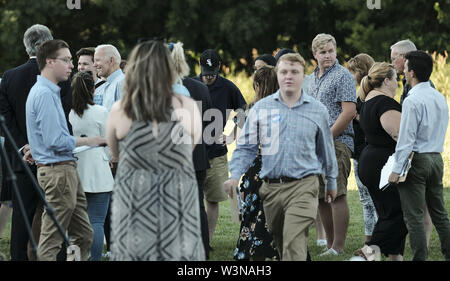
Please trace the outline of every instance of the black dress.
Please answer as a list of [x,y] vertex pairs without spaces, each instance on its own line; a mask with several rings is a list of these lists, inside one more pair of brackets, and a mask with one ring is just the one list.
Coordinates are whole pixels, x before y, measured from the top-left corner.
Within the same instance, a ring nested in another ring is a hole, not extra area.
[[279,260],[279,255],[273,243],[273,237],[268,231],[262,203],[259,194],[259,190],[262,184],[262,180],[258,177],[261,169],[261,155],[258,155],[248,170],[243,177],[240,187],[240,191],[244,193],[243,218],[240,229],[240,234],[234,254],[234,259],[239,260],[250,260],[250,258],[254,258],[274,260]]
[[379,95],[365,102],[361,109],[360,120],[360,124],[365,133],[366,141],[368,144],[363,150],[360,155],[358,173],[363,184],[367,186],[378,213],[378,221],[374,229],[371,240],[367,245],[378,245],[382,253],[386,255],[395,255],[404,253],[405,241],[408,231],[404,222],[398,190],[395,186],[390,186],[382,192],[379,188],[379,184],[381,171],[389,156],[395,152],[396,143],[383,128],[380,121],[381,115],[390,110],[394,110],[401,111],[401,106],[393,99],[383,95]]

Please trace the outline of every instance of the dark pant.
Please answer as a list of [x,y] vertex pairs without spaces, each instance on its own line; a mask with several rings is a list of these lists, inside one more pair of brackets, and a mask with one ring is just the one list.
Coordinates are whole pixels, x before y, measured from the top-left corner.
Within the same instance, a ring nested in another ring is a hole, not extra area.
[[425,261],[427,257],[427,247],[424,223],[424,206],[426,202],[430,216],[439,236],[441,244],[441,250],[446,260],[450,261],[450,223],[444,203],[442,177],[443,179],[443,162],[441,154],[437,153],[415,153],[413,161],[405,182],[399,184],[398,188],[405,221],[410,237],[410,243],[413,254],[413,260]]
[[198,185],[199,200],[200,206],[200,214],[201,226],[202,240],[204,245],[206,258],[208,261],[209,257],[209,234],[207,216],[204,203],[204,194],[203,189],[204,183],[206,176],[206,170],[202,170],[200,171],[196,171],[196,177]]
[[[24,261],[28,260],[27,253],[27,247],[29,239],[29,234],[27,231],[27,227],[24,221],[24,218],[20,210],[18,198],[13,189],[12,194],[12,200],[13,210],[12,212],[10,250],[11,256],[11,260]],[[23,172],[16,172],[17,184],[22,201],[24,206],[30,229],[38,202],[41,200],[33,184],[31,179],[29,179],[27,174]]]

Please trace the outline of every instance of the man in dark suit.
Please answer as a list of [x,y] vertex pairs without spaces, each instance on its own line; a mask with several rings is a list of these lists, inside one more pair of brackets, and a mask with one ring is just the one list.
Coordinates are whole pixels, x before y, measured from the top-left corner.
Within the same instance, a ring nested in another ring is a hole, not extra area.
[[[46,26],[37,24],[32,26],[25,32],[23,41],[27,52],[30,58],[26,63],[5,72],[0,83],[0,114],[4,116],[6,120],[6,125],[10,131],[15,143],[19,149],[28,143],[26,127],[25,106],[29,91],[35,83],[40,73],[36,59],[36,51],[40,44],[46,41],[53,39],[51,32]],[[31,181],[26,174],[21,163],[12,147],[10,142],[6,139],[5,147],[16,175],[20,196],[22,198],[28,220],[31,223],[35,214],[37,206],[42,204],[39,196]],[[8,190],[13,204],[13,210],[11,228],[11,242],[10,246],[11,260],[28,260],[27,253],[27,246],[29,238],[25,223],[19,208],[17,195],[11,191],[11,184],[5,181],[4,189]],[[61,90],[61,101],[67,118],[71,108],[71,91],[70,80],[60,84]],[[36,168],[34,165],[29,167],[36,176]],[[39,229],[35,229],[34,236],[39,238]],[[69,122],[69,131],[72,133]],[[7,175],[4,169],[2,174]]]

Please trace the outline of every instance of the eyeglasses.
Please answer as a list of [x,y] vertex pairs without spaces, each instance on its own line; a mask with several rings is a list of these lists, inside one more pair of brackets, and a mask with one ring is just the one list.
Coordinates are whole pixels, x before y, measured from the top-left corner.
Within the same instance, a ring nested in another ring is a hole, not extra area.
[[403,57],[404,55],[405,54],[400,54],[394,57],[391,57],[391,62],[392,62],[396,61],[399,57]]
[[71,58],[54,58],[55,60],[59,60],[65,62],[67,64],[73,64],[73,59]]

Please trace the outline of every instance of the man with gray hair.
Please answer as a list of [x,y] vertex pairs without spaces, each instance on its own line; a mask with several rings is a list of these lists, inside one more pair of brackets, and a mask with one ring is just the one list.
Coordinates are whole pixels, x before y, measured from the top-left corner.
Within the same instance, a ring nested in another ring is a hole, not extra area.
[[[30,90],[37,80],[37,77],[40,73],[36,58],[37,49],[42,43],[53,39],[51,32],[45,25],[36,24],[25,30],[23,41],[26,51],[29,57],[28,62],[5,72],[0,87],[0,114],[4,116],[6,120],[6,125],[10,131],[13,138],[18,147],[24,147],[28,142],[26,126],[25,109],[26,101]],[[17,185],[19,189],[20,196],[24,204],[27,220],[31,223],[36,212],[36,218],[40,218],[40,214],[42,211],[42,203],[38,194],[34,187],[32,182],[26,174],[21,164],[22,160],[18,158],[10,142],[6,139],[5,147],[17,178]],[[27,246],[29,239],[27,228],[22,214],[19,208],[17,195],[11,191],[11,185],[5,181],[2,194],[8,193],[13,204],[13,209],[11,225],[11,242],[10,246],[11,260],[28,260],[27,251]],[[58,84],[61,89],[61,101],[66,117],[66,121],[71,108],[71,90],[70,81],[66,81]],[[34,237],[39,237],[40,229],[33,229]],[[36,175],[36,166],[31,164],[30,169]],[[70,123],[67,122],[70,133],[71,131]],[[4,169],[2,174],[7,175]]]
[[124,80],[125,76],[120,67],[121,57],[119,52],[115,46],[107,44],[103,45],[100,45],[96,47],[94,55],[94,66],[97,70],[97,75],[106,79],[106,82],[95,90],[94,98],[94,102],[105,107],[110,111],[113,104],[122,97]]
[[[404,75],[404,65],[406,60],[405,58],[405,54],[411,51],[416,51],[417,49],[414,43],[408,39],[406,39],[397,42],[390,47],[391,51],[391,62],[396,70],[398,75]],[[406,83],[406,79],[407,78],[403,77],[402,82],[403,86],[403,90],[400,101],[400,104],[403,104],[404,99],[407,97],[408,93],[411,89],[410,85]],[[430,79],[430,84],[434,89],[434,85]]]

